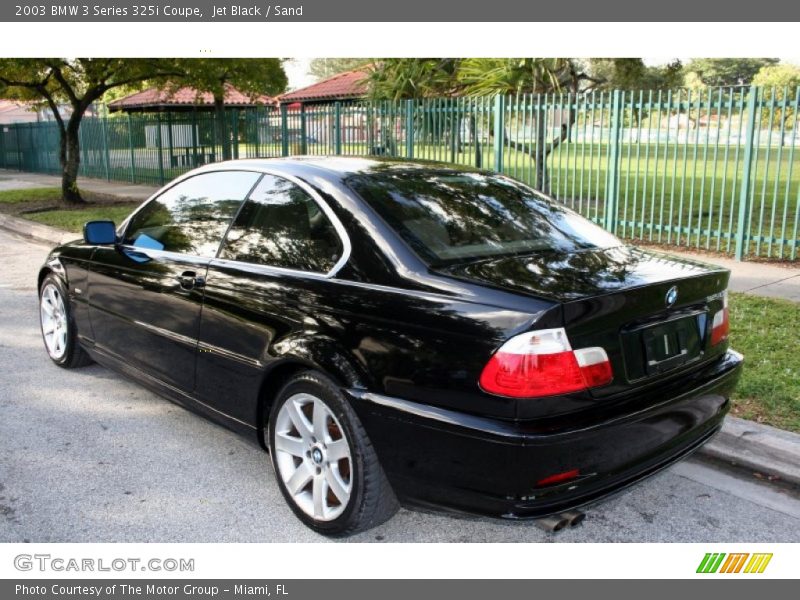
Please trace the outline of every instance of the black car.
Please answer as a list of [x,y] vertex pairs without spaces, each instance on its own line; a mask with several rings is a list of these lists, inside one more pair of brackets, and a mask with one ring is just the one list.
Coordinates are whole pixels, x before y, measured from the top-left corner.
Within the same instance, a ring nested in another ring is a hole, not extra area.
[[698,448],[720,429],[743,359],[728,347],[727,270],[632,248],[561,204],[505,176],[441,164],[365,158],[296,158],[226,162],[198,168],[166,186],[117,227],[105,220],[86,224],[83,239],[54,249],[39,274],[42,333],[50,357],[59,366],[74,367],[95,360],[270,449],[278,483],[289,505],[305,524],[324,534],[347,534],[376,525],[392,515],[400,502],[515,519],[548,516],[586,504],[651,474]]

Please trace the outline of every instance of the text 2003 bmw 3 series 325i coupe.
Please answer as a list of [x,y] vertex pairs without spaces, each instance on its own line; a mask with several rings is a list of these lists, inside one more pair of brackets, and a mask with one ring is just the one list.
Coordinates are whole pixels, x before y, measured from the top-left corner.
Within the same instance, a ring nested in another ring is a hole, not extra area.
[[635,250],[580,216],[526,186],[500,175],[435,164],[352,158],[301,158],[220,163],[197,169],[169,184],[118,226],[102,220],[85,225],[84,239],[54,249],[39,275],[42,332],[49,356],[59,365],[72,368],[93,359],[138,380],[163,395],[267,446],[281,491],[298,518],[325,534],[347,534],[376,525],[394,514],[398,501],[511,518],[540,517],[584,505],[650,474],[699,447],[719,429],[743,360],[728,347],[727,270]]

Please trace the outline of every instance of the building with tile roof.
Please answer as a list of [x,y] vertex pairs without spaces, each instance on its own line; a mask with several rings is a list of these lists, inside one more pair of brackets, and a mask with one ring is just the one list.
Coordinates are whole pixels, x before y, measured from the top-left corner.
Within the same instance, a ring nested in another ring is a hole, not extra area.
[[[174,91],[153,87],[110,102],[107,109],[112,112],[178,112],[190,110],[214,110],[213,94],[207,92],[199,93],[196,89],[189,87],[182,87]],[[225,93],[224,102],[226,107],[237,108],[249,108],[266,105],[268,106],[277,104],[275,98],[266,95],[262,95],[254,98],[241,92],[234,87],[228,84]]]
[[366,79],[369,74],[368,68],[361,68],[337,74],[300,89],[288,92],[278,97],[278,101],[283,105],[305,105],[317,103],[328,103],[338,101],[351,101],[364,98],[367,93],[367,86]]

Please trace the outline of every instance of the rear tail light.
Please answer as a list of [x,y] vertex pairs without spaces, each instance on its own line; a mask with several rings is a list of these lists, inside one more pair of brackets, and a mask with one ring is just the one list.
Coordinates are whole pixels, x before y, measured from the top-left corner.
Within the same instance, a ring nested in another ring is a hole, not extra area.
[[507,341],[492,357],[484,368],[480,378],[480,386],[487,392],[500,395],[524,398],[547,396],[579,391],[609,383],[614,376],[605,350],[599,347],[585,348],[573,351],[563,328],[533,331],[518,335]]
[[729,330],[729,318],[728,295],[726,290],[723,294],[723,308],[715,314],[712,322],[711,343],[712,345],[716,345],[728,338]]

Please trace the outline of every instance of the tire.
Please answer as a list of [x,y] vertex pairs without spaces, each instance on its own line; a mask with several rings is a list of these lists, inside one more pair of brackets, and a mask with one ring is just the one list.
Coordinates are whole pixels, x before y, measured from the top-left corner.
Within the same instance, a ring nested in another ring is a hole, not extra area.
[[272,407],[268,430],[270,454],[277,481],[285,500],[298,518],[311,529],[326,536],[346,536],[375,527],[392,517],[398,509],[398,503],[370,442],[357,416],[334,382],[316,371],[304,371],[292,378],[280,391]]
[[64,368],[75,368],[87,365],[93,362],[86,352],[81,348],[77,339],[77,329],[68,299],[65,287],[59,278],[52,274],[48,274],[44,279],[39,291],[40,328],[47,353],[51,360],[57,365]]

